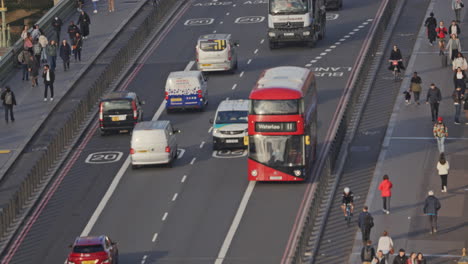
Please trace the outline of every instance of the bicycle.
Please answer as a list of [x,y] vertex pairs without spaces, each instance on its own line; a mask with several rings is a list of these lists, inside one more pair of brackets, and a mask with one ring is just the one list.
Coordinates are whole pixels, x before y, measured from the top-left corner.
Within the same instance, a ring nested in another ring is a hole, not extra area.
[[397,81],[400,79],[399,62],[399,60],[390,60],[391,64],[393,68],[392,67],[394,78],[394,80]]
[[345,222],[346,220],[348,227],[350,224],[352,215],[351,212],[351,204],[349,203],[347,203],[345,209],[346,214],[345,217]]

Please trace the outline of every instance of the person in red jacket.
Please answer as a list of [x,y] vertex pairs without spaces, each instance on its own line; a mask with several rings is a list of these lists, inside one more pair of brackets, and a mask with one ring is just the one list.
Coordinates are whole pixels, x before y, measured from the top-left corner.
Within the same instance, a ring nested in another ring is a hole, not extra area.
[[440,20],[439,25],[435,30],[437,34],[437,37],[439,41],[439,48],[440,50],[439,55],[444,55],[445,43],[445,39],[448,32],[447,28],[444,26],[444,22]]
[[384,175],[383,178],[383,179],[379,186],[379,190],[381,191],[381,196],[383,200],[383,212],[387,214],[389,214],[391,193],[391,189],[393,186],[392,182],[389,179],[388,175]]

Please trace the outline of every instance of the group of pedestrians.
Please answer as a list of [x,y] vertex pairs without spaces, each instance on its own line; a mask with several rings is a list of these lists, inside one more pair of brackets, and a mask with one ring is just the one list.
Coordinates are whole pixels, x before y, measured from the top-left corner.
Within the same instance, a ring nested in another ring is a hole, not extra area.
[[422,252],[412,252],[408,255],[406,254],[405,249],[401,248],[396,256],[394,257],[392,263],[390,260],[390,255],[394,253],[393,240],[388,236],[388,232],[384,231],[382,235],[379,239],[377,249],[376,251],[372,245],[372,241],[368,240],[361,250],[361,260],[362,264],[427,264],[426,260]]

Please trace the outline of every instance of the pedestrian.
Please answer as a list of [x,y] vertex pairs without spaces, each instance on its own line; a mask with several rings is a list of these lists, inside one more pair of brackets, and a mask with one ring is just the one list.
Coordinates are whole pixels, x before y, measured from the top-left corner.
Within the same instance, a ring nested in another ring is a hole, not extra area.
[[460,67],[456,69],[453,79],[454,83],[454,88],[460,87],[464,95],[466,89],[466,85],[467,77],[465,72],[464,72]]
[[364,206],[361,213],[360,214],[358,220],[358,225],[361,230],[363,243],[366,244],[367,242],[370,238],[370,234],[371,230],[374,225],[373,219],[372,215],[368,212],[368,207]]
[[425,26],[427,29],[427,34],[429,42],[430,45],[433,46],[433,42],[435,42],[437,35],[436,29],[437,25],[437,21],[435,17],[433,12],[431,12],[429,17],[427,18],[425,22]]
[[372,246],[372,241],[368,240],[365,246],[364,245],[361,251],[361,260],[362,264],[371,264],[371,261],[375,258],[376,254],[375,255],[375,250]]
[[40,29],[38,24],[35,24],[31,33],[31,38],[32,36],[33,41],[37,41],[39,37],[42,33],[41,29]]
[[61,29],[63,24],[62,20],[58,17],[57,16],[53,19],[52,24],[53,28],[56,33],[56,41],[59,42],[60,40]]
[[407,263],[407,259],[408,259],[405,253],[405,251],[402,247],[399,251],[399,253],[393,260],[393,264],[405,264]]
[[436,87],[434,83],[430,84],[430,88],[427,93],[426,100],[426,104],[430,104],[431,110],[432,122],[436,122],[435,121],[438,117],[438,113],[440,101],[442,100],[440,89]]
[[407,264],[418,264],[417,261],[417,254],[414,252],[412,252],[409,256],[408,261],[407,259]]
[[438,211],[440,210],[441,206],[441,205],[438,199],[434,196],[434,193],[431,189],[428,193],[428,197],[425,200],[423,211],[428,217],[429,215],[430,229],[430,234],[433,234],[437,232],[437,219]]
[[98,13],[97,6],[97,4],[98,0],[92,0],[92,2],[94,9],[93,13]]
[[28,65],[31,53],[26,50],[24,50],[20,52],[18,56],[18,60],[21,65],[22,71],[22,80],[25,81],[25,80],[28,81],[29,80],[29,76]]
[[465,115],[465,125],[468,125],[468,95],[465,94],[463,103],[463,107]]
[[77,61],[77,57],[80,62],[81,60],[81,52],[83,43],[82,36],[81,37],[80,33],[76,33],[76,37],[75,37],[73,42],[72,45],[73,52],[74,54],[75,62]]
[[62,42],[61,46],[60,44],[60,53],[59,51],[60,56],[63,61],[64,71],[65,71],[69,70],[70,66],[70,64],[71,48],[70,46],[65,39]]
[[39,38],[39,41],[38,41],[41,46],[41,56],[40,63],[47,63],[47,61],[46,48],[48,44],[48,40],[46,36],[45,35],[41,35]]
[[114,0],[108,0],[108,6],[109,12],[115,12],[114,4]]
[[78,19],[77,25],[80,25],[80,29],[83,39],[85,39],[88,37],[89,33],[89,26],[91,23],[89,15],[83,10],[82,10],[80,15]]
[[453,72],[454,70],[456,72],[458,68],[460,68],[465,72],[468,68],[468,64],[466,60],[462,54],[461,52],[458,52],[457,56],[455,59],[452,63],[453,67],[452,65]]
[[454,34],[458,36],[459,36],[461,32],[460,28],[456,21],[454,20],[452,20],[451,24],[448,29],[449,36],[450,35]]
[[25,40],[24,41],[23,45],[23,49],[29,51],[32,55],[33,53],[33,49],[32,51],[33,45],[33,43],[32,38],[30,34],[31,33],[27,33],[27,36]]
[[75,25],[73,21],[70,21],[70,24],[67,31],[69,35],[70,41],[74,41],[72,40],[75,38],[77,31],[78,33],[80,32],[79,28]]
[[49,64],[51,69],[55,72],[56,67],[57,49],[57,45],[55,41],[56,40],[51,40],[49,44],[47,45],[46,50],[47,60]]
[[77,11],[80,12],[82,11],[82,7],[84,4],[84,0],[76,0],[77,6]]
[[44,68],[43,77],[45,86],[44,95],[44,101],[47,101],[48,94],[48,90],[50,87],[50,92],[51,96],[50,101],[53,101],[54,93],[54,89],[53,85],[55,80],[55,76],[54,72],[50,70],[49,65],[45,65]]
[[389,257],[390,254],[393,254],[393,241],[391,237],[389,236],[387,231],[384,231],[378,242],[377,251],[382,251],[388,261],[390,260]]
[[383,179],[378,188],[381,192],[381,196],[383,200],[383,207],[382,211],[386,214],[389,214],[391,193],[391,189],[393,186],[392,182],[389,179],[388,175],[385,175],[384,174]]
[[448,138],[448,129],[444,123],[443,124],[443,119],[442,117],[438,117],[437,122],[434,124],[433,129],[433,134],[437,141],[437,142],[439,153],[443,153],[445,152],[444,143],[447,136]]
[[445,157],[445,154],[441,153],[440,156],[437,166],[438,173],[441,179],[441,192],[447,192],[447,185],[448,181],[447,180],[449,172],[449,164]]
[[456,21],[459,23],[461,22],[461,11],[464,6],[464,4],[462,0],[452,0],[452,9],[454,10],[455,14]]
[[411,77],[410,88],[410,92],[412,92],[414,97],[414,102],[418,105],[420,104],[419,100],[420,98],[420,94],[422,89],[421,85],[422,81],[417,72],[414,72],[412,79]]
[[461,45],[460,41],[457,36],[458,35],[453,34],[449,36],[452,38],[450,38],[446,47],[446,49],[449,53],[449,58],[451,58],[451,63],[455,59],[459,51],[461,51]]
[[11,120],[13,123],[15,120],[13,110],[13,106],[16,105],[16,101],[14,93],[11,89],[10,86],[6,86],[6,90],[1,94],[1,99],[3,102],[4,107],[5,111],[5,119],[7,124],[9,121],[9,117],[8,119],[9,115]]
[[386,258],[385,257],[382,251],[378,251],[376,256],[374,258],[372,262],[370,263],[373,264],[387,264]]
[[454,103],[455,110],[454,121],[455,124],[460,124],[460,120],[461,106],[463,103],[464,98],[464,94],[461,88],[459,87],[457,87],[454,91],[452,95],[452,96]]
[[439,25],[436,29],[437,37],[439,41],[439,46],[440,52],[439,50],[439,55],[444,55],[445,43],[445,38],[447,33],[448,35],[448,31],[447,28],[444,26],[444,22],[440,20]]
[[25,40],[27,37],[29,29],[28,25],[23,25],[23,28],[21,34],[21,39]]
[[419,252],[417,255],[417,263],[420,264],[426,264],[426,260],[423,255],[423,254]]
[[42,51],[42,47],[39,43],[38,41],[34,41],[33,44],[33,54],[38,62],[40,62],[41,58]]
[[40,64],[35,57],[35,56],[30,55],[30,58],[28,64],[28,70],[30,74],[31,78],[31,83],[32,87],[38,86],[38,79]]

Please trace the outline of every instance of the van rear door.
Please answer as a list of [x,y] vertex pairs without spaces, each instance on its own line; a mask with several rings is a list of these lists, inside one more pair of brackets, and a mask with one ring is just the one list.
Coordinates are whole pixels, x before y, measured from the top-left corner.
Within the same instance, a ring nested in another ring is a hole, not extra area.
[[169,79],[166,88],[167,95],[167,99],[166,108],[173,108],[182,107],[180,108],[189,107],[196,107],[199,103],[198,93],[201,88],[197,78],[191,77],[187,77],[183,78],[175,78]]
[[134,161],[146,163],[158,163],[167,161],[168,157],[168,153],[166,153],[165,149],[167,145],[167,140],[165,130],[158,129],[156,130],[142,130],[134,131],[132,138],[131,146],[134,151],[133,157],[132,157]]
[[216,39],[205,39],[199,41],[198,46],[199,57],[199,61],[202,65],[207,67],[212,66],[209,64],[217,63],[221,63],[225,62],[229,60],[229,49],[230,49],[228,41],[224,39],[220,40]]

